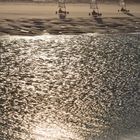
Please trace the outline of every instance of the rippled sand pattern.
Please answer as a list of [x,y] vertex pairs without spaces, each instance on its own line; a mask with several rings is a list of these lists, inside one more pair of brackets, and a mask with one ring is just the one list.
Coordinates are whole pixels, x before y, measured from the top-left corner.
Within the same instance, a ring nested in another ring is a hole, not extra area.
[[140,91],[139,86],[140,54],[140,38],[139,34],[115,35],[97,35],[87,34],[89,35],[62,36],[64,35],[56,36],[42,36],[34,38],[32,37],[5,37],[1,39],[0,44],[0,117],[0,140],[119,140],[121,136],[124,136],[130,134],[135,135],[135,132],[140,132]]

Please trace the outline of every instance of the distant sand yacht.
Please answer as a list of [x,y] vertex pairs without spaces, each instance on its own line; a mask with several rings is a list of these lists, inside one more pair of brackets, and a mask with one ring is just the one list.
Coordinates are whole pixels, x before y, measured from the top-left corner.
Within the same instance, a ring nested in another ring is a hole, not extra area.
[[101,16],[102,15],[99,11],[97,0],[91,0],[90,5],[90,9],[92,9],[92,12],[89,13],[89,17],[90,15],[93,16],[95,18],[97,18]]
[[66,9],[66,0],[58,0],[58,10],[56,11],[56,15],[57,13],[60,19],[65,19],[68,13],[69,15],[69,13]]
[[125,0],[120,0],[119,3],[119,4],[121,8],[121,9],[117,11],[119,12],[128,13],[129,11],[128,9],[127,11]]

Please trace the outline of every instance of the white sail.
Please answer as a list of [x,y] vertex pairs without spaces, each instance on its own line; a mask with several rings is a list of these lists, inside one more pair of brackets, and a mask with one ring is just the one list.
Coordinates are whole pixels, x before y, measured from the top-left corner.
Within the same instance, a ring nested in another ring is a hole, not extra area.
[[90,7],[92,9],[98,9],[97,0],[91,0]]
[[65,8],[65,4],[66,0],[58,0],[58,7],[63,8]]
[[120,0],[120,6],[124,8],[126,7],[126,4],[124,0]]

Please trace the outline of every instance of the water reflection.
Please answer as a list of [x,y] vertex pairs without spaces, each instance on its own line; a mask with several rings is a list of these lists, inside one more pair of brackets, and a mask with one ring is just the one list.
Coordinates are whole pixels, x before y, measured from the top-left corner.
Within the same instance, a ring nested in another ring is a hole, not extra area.
[[5,140],[86,140],[118,140],[129,133],[133,135],[136,130],[139,132],[140,127],[139,123],[140,109],[139,84],[139,57],[140,47],[139,34],[125,35],[96,35],[88,34],[90,35],[64,36],[58,36],[28,37],[6,37],[1,39],[0,44],[0,95],[0,116],[1,114],[0,123],[0,139]]
[[63,140],[81,140],[83,139],[79,137],[81,136],[76,137],[78,136],[73,132],[74,133],[70,132],[69,128],[67,128],[63,125],[59,124],[59,126],[55,124],[49,125],[50,126],[46,125],[41,124],[43,125],[36,126],[33,129],[31,133],[32,133],[32,137],[36,140],[60,140],[60,139]]

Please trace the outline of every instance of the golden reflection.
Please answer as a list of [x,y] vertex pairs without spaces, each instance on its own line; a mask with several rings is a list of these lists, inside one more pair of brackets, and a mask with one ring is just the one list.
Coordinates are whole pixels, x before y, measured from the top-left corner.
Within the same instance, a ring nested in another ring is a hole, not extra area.
[[46,127],[42,125],[38,126],[35,126],[37,127],[33,128],[32,132],[33,138],[35,140],[83,140],[82,138],[77,136],[76,133],[70,131],[69,128],[64,127],[66,126],[59,125],[61,126],[54,125]]

